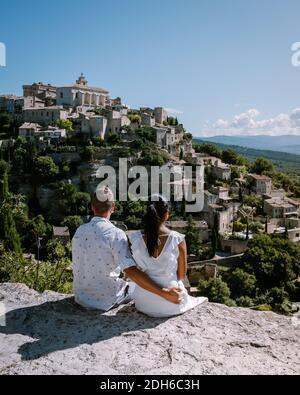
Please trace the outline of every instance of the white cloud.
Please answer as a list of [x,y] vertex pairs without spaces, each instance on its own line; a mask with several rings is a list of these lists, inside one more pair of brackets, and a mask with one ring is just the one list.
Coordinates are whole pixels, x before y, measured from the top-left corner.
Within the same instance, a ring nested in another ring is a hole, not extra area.
[[227,129],[229,125],[230,124],[226,121],[222,119],[217,120],[213,125],[213,128],[218,129]]
[[179,110],[172,108],[165,108],[165,110],[166,110],[168,114],[176,115],[180,115],[184,113],[183,112]]
[[292,125],[295,127],[299,127],[300,125],[300,108],[296,108],[298,109],[293,110],[290,117]]
[[275,135],[300,134],[300,108],[295,109],[289,114],[281,113],[273,118],[259,119],[260,113],[257,109],[254,108],[242,113],[235,115],[232,120],[219,119],[209,125],[206,124],[201,134],[205,136],[224,135],[232,135],[230,136],[239,135]]

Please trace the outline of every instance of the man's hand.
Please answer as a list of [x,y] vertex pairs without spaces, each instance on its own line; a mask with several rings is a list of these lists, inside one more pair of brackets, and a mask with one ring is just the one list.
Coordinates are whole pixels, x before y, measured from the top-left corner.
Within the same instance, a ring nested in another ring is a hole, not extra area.
[[131,267],[124,270],[125,276],[142,288],[165,299],[172,303],[177,304],[181,304],[181,291],[178,287],[168,288],[170,289],[165,288],[163,289],[149,278],[146,274],[141,271],[136,267]]
[[162,294],[161,296],[168,301],[174,304],[180,304],[182,300],[181,291],[179,288],[173,288],[167,289],[169,288],[165,288],[162,290]]

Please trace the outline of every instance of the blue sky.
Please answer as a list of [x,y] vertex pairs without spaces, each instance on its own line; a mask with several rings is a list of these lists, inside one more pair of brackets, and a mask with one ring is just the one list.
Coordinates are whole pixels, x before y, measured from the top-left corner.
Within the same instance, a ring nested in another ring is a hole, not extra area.
[[291,65],[291,45],[300,40],[300,0],[116,0],[112,1],[102,0],[54,0],[50,1],[26,0],[2,1],[0,12],[0,42],[4,42],[7,48],[7,68],[0,68],[0,93],[21,93],[22,84],[40,81],[60,85],[72,83],[83,71],[91,85],[107,88],[113,96],[121,96],[126,104],[132,107],[143,106],[163,106],[177,110],[179,118],[194,135],[261,133],[267,134],[300,133],[300,69]]

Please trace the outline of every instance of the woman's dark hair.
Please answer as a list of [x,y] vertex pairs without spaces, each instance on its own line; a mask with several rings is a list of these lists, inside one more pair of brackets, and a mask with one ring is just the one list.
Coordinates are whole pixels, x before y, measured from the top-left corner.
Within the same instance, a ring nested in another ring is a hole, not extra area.
[[152,197],[148,205],[146,214],[144,218],[144,230],[146,241],[147,248],[150,256],[154,257],[159,244],[159,230],[164,218],[165,214],[169,211],[169,207],[168,203],[162,196],[158,196],[159,201],[153,201],[154,198]]

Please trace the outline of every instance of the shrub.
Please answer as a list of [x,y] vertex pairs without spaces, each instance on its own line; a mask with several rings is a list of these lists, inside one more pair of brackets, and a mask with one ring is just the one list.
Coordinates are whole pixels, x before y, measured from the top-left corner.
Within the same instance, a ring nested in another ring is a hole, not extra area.
[[201,294],[202,295],[208,297],[210,302],[221,303],[225,304],[229,302],[230,296],[230,290],[226,283],[220,278],[212,278],[207,281],[200,281],[199,286],[198,284],[198,289]]
[[84,222],[81,216],[67,216],[62,222],[62,226],[64,226],[68,227],[70,234],[71,238],[73,237],[76,231]]
[[228,278],[227,282],[230,288],[231,292],[231,294],[235,297],[233,298],[247,297],[251,297],[255,296],[256,284],[256,280],[255,276],[250,274],[246,272],[241,269],[237,268],[231,274]]
[[235,299],[237,306],[242,307],[252,307],[254,305],[254,301],[248,296],[242,296],[236,299]]
[[33,174],[37,177],[38,181],[42,183],[45,183],[54,179],[58,175],[59,169],[55,164],[52,158],[51,158],[47,156],[40,156],[35,159],[34,162]]

